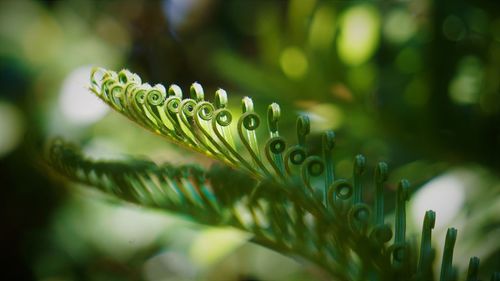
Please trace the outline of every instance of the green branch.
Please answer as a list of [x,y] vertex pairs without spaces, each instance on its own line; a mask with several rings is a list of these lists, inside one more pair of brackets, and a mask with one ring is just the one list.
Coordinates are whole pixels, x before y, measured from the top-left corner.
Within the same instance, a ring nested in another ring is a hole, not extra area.
[[[391,227],[384,222],[384,188],[388,173],[387,165],[382,162],[376,166],[373,186],[375,193],[374,206],[369,206],[362,198],[363,190],[367,188],[361,184],[367,161],[362,155],[355,156],[352,179],[335,179],[332,152],[335,146],[335,135],[332,130],[323,134],[322,155],[311,155],[306,139],[310,131],[310,123],[307,116],[299,116],[296,129],[297,139],[294,144],[280,136],[278,125],[281,114],[279,106],[274,103],[268,106],[267,123],[267,137],[259,139],[257,131],[262,129],[262,118],[255,112],[252,100],[248,97],[242,98],[242,111],[238,119],[233,121],[234,113],[227,109],[227,94],[223,89],[216,90],[214,102],[205,101],[202,86],[194,82],[190,89],[190,98],[184,98],[179,87],[173,84],[167,90],[161,85],[152,86],[142,83],[138,75],[123,70],[118,73],[96,68],[92,73],[90,90],[114,109],[145,128],[165,137],[172,142],[219,160],[230,167],[215,166],[209,172],[193,166],[158,165],[145,160],[115,161],[94,161],[85,157],[76,149],[60,141],[53,143],[49,160],[53,167],[70,178],[96,187],[105,192],[136,204],[163,209],[186,215],[201,223],[212,225],[230,225],[252,233],[256,242],[283,253],[302,257],[318,265],[339,280],[433,280],[432,265],[436,253],[431,244],[431,234],[435,218],[434,212],[428,210],[424,221],[420,251],[406,239],[406,206],[410,186],[407,180],[401,180],[397,193],[394,243],[389,245],[393,235]],[[454,243],[457,233],[452,227],[448,232],[439,280],[455,280],[458,272],[452,264]],[[476,280],[480,259],[472,258],[467,280]]]

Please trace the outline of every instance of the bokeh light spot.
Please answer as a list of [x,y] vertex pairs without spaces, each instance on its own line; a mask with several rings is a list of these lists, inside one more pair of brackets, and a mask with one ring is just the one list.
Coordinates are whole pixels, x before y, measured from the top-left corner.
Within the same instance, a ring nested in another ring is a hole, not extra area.
[[218,261],[236,248],[244,244],[251,236],[251,235],[233,228],[211,228],[202,232],[195,240],[190,249],[190,255],[194,263],[202,267],[207,267]]
[[101,119],[108,112],[109,107],[92,94],[88,89],[91,70],[91,66],[84,66],[76,69],[69,74],[65,79],[62,86],[60,94],[59,104],[63,114],[70,121],[76,123],[87,124],[95,122]]
[[181,26],[184,22],[189,14],[191,10],[197,1],[195,0],[164,0],[162,7],[165,14],[170,24],[177,28]]
[[407,11],[400,9],[393,9],[388,15],[384,25],[383,30],[384,34],[388,41],[396,44],[400,44],[405,42],[411,38],[414,34],[416,30],[416,25],[413,18],[411,16]]
[[354,99],[353,95],[351,91],[345,84],[341,83],[334,83],[331,87],[330,89],[333,96],[340,100],[347,102],[352,102]]
[[478,102],[483,80],[484,73],[482,65],[478,58],[473,56],[469,56],[462,59],[459,63],[457,73],[450,83],[449,88],[449,95],[452,101],[458,104],[473,104]]
[[289,78],[296,79],[302,78],[306,74],[308,66],[307,59],[303,53],[299,48],[295,47],[289,47],[284,50],[281,55],[280,60],[281,66],[283,71]]
[[326,130],[333,129],[338,129],[343,124],[344,114],[341,108],[333,104],[328,104],[318,104],[314,105],[308,109],[309,114],[308,114],[314,123],[314,126],[311,127],[312,132],[322,132]]
[[24,131],[24,125],[21,113],[19,109],[9,103],[4,102],[0,101],[0,157],[2,157],[17,147],[21,140],[22,135]]
[[340,59],[348,65],[354,66],[359,65],[370,59],[378,46],[379,40],[380,19],[377,10],[371,6],[367,5],[361,5],[348,9],[341,18],[341,32],[337,41],[337,46]]
[[309,40],[312,47],[316,49],[326,49],[330,47],[333,41],[336,27],[335,22],[334,12],[331,8],[327,7],[320,7],[315,13],[311,24],[309,36]]

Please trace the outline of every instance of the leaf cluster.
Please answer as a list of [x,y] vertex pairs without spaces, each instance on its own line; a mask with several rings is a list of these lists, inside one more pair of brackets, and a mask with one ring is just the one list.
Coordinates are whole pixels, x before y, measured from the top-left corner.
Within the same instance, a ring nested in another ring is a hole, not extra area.
[[[311,129],[308,116],[298,116],[296,130],[297,140],[294,144],[280,136],[278,125],[281,112],[277,104],[269,104],[267,118],[267,137],[263,139],[256,131],[262,127],[261,116],[255,112],[252,100],[246,96],[242,101],[242,111],[237,121],[233,122],[237,115],[227,108],[227,93],[220,88],[215,94],[214,102],[205,101],[202,86],[194,82],[190,89],[190,97],[183,97],[180,87],[143,84],[139,76],[126,70],[117,72],[96,68],[92,73],[90,90],[113,108],[135,122],[175,143],[219,160],[227,166],[214,166],[208,171],[192,165],[178,167],[167,164],[158,165],[147,160],[111,161],[98,161],[87,158],[76,148],[61,141],[55,141],[51,148],[49,161],[54,168],[70,178],[98,188],[104,192],[137,204],[166,210],[186,215],[203,224],[233,226],[253,234],[253,241],[282,253],[300,257],[318,265],[339,280],[432,280],[435,255],[431,240],[436,214],[432,211],[426,212],[419,251],[406,237],[406,203],[409,198],[410,183],[406,180],[400,180],[397,191],[394,230],[384,220],[384,190],[388,175],[388,165],[380,161],[376,167],[373,181],[374,199],[372,207],[361,198],[365,187],[361,181],[366,169],[366,159],[361,155],[355,156],[352,178],[346,179],[335,178],[332,153],[335,146],[335,133],[329,130],[323,134],[321,155],[311,154],[306,139]],[[453,265],[453,250],[458,230],[449,228],[441,264],[440,280],[457,280],[458,271]],[[478,258],[473,257],[469,269],[468,280],[477,280]],[[498,274],[491,278],[498,280]]]

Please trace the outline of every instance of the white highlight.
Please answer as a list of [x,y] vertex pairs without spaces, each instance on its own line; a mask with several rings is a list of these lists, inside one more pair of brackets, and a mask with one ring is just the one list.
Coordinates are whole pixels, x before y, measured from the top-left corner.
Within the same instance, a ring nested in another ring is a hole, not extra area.
[[432,210],[436,212],[436,221],[435,228],[436,230],[448,227],[453,219],[457,216],[465,200],[465,185],[467,181],[463,173],[459,171],[453,171],[436,178],[425,185],[413,196],[411,207],[413,219],[414,222],[421,222],[424,215],[427,210]]
[[164,0],[163,3],[163,10],[166,15],[169,22],[171,24],[176,28],[182,25],[182,24],[187,18],[190,12],[193,8],[199,1],[195,0]]
[[90,75],[92,67],[88,66],[82,66],[72,71],[65,79],[62,86],[60,94],[59,104],[63,114],[70,121],[75,123],[88,124],[93,123],[101,119],[108,112],[109,108],[105,103],[101,101],[91,93],[88,89],[90,82]]

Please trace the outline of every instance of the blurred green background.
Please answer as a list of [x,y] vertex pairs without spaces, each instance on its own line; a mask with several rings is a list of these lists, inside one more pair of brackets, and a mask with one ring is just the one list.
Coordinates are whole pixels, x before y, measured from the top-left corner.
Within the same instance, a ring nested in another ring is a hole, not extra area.
[[338,138],[335,154],[336,172],[339,177],[349,177],[354,154],[363,153],[372,165],[383,160],[391,166],[390,190],[402,176],[411,180],[415,194],[409,204],[410,234],[419,232],[425,210],[437,210],[437,222],[434,241],[436,246],[443,245],[446,227],[455,225],[459,230],[454,262],[464,271],[471,255],[482,257],[482,274],[500,269],[500,5],[494,1],[432,0],[412,1],[325,1],[306,0],[276,1],[169,0],[159,1],[0,1],[0,158],[2,226],[0,232],[4,280],[321,280],[323,276],[313,268],[249,243],[249,235],[232,230],[203,227],[177,216],[120,203],[84,188],[47,175],[39,163],[40,141],[59,136],[79,144],[86,153],[97,158],[122,158],[131,155],[179,164],[195,162],[208,167],[212,161],[179,149],[111,111],[87,90],[91,66],[99,66],[117,70],[128,68],[150,83],[177,84],[186,91],[193,81],[203,84],[208,100],[220,86],[228,92],[231,106],[237,109],[241,96],[252,96],[258,112],[264,113],[269,103],[278,102],[282,108],[281,133],[291,139],[296,115],[307,111],[312,121],[312,143],[320,144],[319,132],[334,128]]

